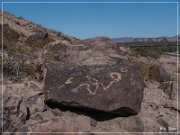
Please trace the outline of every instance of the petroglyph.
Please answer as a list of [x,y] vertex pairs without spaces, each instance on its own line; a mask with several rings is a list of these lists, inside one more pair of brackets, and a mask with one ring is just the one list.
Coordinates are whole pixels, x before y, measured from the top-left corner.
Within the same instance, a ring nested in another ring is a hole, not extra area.
[[72,77],[68,79],[67,79],[65,83],[66,84],[71,84],[72,82],[73,77]]
[[81,87],[85,87],[85,91],[86,89],[88,91],[90,95],[96,95],[97,90],[99,86],[100,85],[96,85],[96,87],[94,91],[94,93],[90,88],[90,84],[88,83],[83,83],[85,84],[80,84],[79,86],[72,90],[72,92],[77,93],[80,89]]
[[116,82],[120,81],[122,78],[121,73],[115,72],[111,72],[110,75],[111,78],[115,80],[112,81]]
[[[90,95],[96,95],[97,93],[98,88],[99,88],[101,85],[104,91],[105,91],[110,88],[113,84],[119,82],[121,79],[122,81],[122,78],[121,73],[116,72],[113,72],[109,73],[111,79],[114,79],[106,86],[105,87],[103,83],[99,83],[95,78],[92,78],[88,76],[85,77],[87,78],[89,83],[84,83],[79,85],[79,86],[72,90],[72,92],[78,93],[77,92],[81,89],[79,88],[85,87],[85,91],[86,90],[88,91]],[[95,88],[94,90],[90,89],[91,84],[92,85],[96,87]]]
[[120,71],[121,69],[121,72],[128,72],[128,69],[125,67],[121,67]]
[[110,81],[110,83],[106,86],[104,86],[102,82],[101,84],[103,88],[103,90],[107,90],[108,89],[115,83],[120,82],[118,81],[122,80],[122,78],[121,73],[115,72],[111,72],[110,75],[110,77],[114,80]]

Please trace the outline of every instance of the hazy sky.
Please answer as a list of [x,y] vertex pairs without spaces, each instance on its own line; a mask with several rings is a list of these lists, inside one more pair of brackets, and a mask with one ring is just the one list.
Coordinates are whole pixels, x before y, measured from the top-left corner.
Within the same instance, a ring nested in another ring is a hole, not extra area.
[[[158,4],[153,3],[139,4],[135,3],[127,4],[122,3],[114,4],[93,3],[89,4],[76,4],[67,4],[63,3],[55,4],[16,4],[4,3],[4,10],[8,11],[18,16],[21,16],[36,23],[43,25],[43,26],[61,31],[65,34],[71,35],[82,39],[87,38],[94,37],[99,35],[106,36],[113,38],[120,37],[127,37],[131,36],[136,37],[147,37],[170,36],[175,36],[177,33],[177,3],[162,3]],[[17,1],[23,1],[19,0]],[[168,1],[164,0],[162,1]]]

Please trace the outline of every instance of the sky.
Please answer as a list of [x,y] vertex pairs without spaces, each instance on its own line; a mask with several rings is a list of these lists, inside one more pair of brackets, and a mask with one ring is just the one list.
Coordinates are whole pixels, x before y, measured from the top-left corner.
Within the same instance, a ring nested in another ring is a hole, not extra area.
[[[33,4],[25,3],[4,3],[4,10],[14,14],[14,15],[23,17],[28,20],[41,25],[48,28],[63,32],[64,34],[73,36],[81,39],[90,38],[98,36],[106,36],[111,38],[126,37],[150,37],[169,36],[173,36],[177,35],[177,3],[111,3],[71,3],[45,4],[41,3],[39,4],[31,3]],[[31,0],[32,2],[36,0]],[[171,2],[174,0],[169,0]],[[82,2],[87,2],[86,0]],[[17,1],[23,1],[19,0]]]

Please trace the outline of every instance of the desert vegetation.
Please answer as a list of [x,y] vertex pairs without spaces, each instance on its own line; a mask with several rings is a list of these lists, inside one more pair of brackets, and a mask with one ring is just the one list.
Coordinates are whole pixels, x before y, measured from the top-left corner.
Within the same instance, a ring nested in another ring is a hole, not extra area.
[[178,46],[177,48],[177,43],[176,41],[172,42],[168,42],[164,43],[160,42],[152,42],[150,43],[147,41],[142,42],[144,41],[140,42],[132,42],[122,43],[118,43],[118,46],[128,47],[132,50],[132,54],[135,55],[140,55],[145,57],[149,57],[148,56],[156,59],[158,58],[162,55],[166,53],[176,52],[180,52],[180,48]]

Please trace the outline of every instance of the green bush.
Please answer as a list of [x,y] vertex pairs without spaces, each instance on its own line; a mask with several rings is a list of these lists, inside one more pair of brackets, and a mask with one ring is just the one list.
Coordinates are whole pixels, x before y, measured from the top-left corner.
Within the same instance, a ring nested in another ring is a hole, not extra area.
[[[164,53],[173,52],[177,52],[177,44],[174,40],[174,42],[154,42],[156,41],[152,42],[145,41],[143,42],[129,42],[121,43],[117,43],[118,46],[129,47],[132,51],[132,55],[140,55],[146,57],[158,58]],[[178,52],[180,52],[180,46],[178,49]]]
[[156,59],[160,57],[163,53],[168,52],[175,52],[177,51],[177,47],[175,46],[159,46],[157,47],[140,47],[132,48],[132,52],[133,50],[134,54],[139,55],[146,57],[151,57]]
[[[10,28],[8,24],[4,24],[3,27],[3,45],[4,49],[8,49],[13,47],[12,44],[15,44],[18,40],[20,36],[20,34],[13,29]],[[2,35],[0,31],[0,40],[1,38],[2,40]],[[0,26],[0,30],[1,32],[2,30],[2,26]],[[1,45],[1,41],[0,43]]]
[[145,78],[149,78],[148,79],[160,82],[161,80],[160,70],[158,65],[151,65],[141,62],[139,63],[141,72]]

